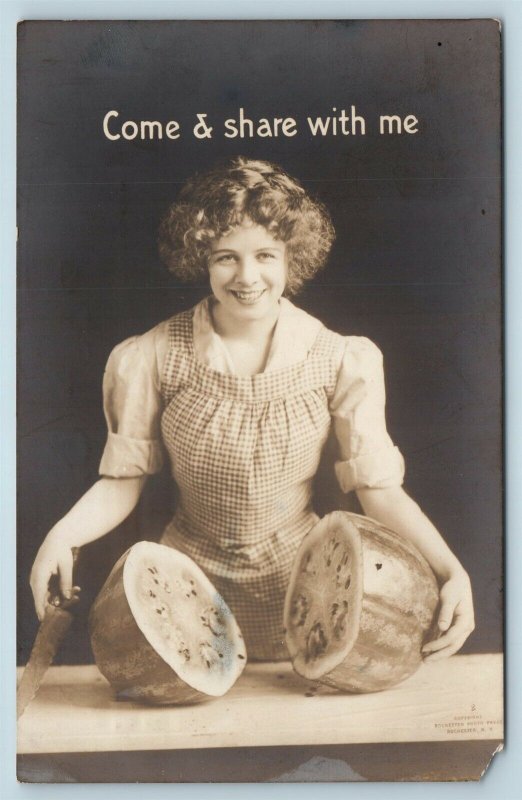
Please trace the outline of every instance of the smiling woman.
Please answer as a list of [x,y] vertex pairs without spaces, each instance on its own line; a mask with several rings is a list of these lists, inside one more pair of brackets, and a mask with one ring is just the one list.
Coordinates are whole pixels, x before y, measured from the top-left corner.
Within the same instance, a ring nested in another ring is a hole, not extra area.
[[285,243],[277,240],[263,227],[246,218],[239,227],[213,244],[209,264],[210,285],[215,299],[213,319],[218,333],[226,338],[248,334],[244,327],[257,323],[257,327],[267,335],[273,330],[279,313],[279,300],[285,288],[287,271]]
[[117,346],[109,358],[104,379],[104,405],[109,430],[98,482],[49,533],[34,563],[32,584],[38,610],[43,610],[50,574],[59,573],[64,593],[71,590],[71,548],[103,535],[129,513],[138,501],[146,475],[158,472],[166,449],[180,497],[175,515],[164,531],[161,542],[186,554],[199,565],[232,610],[242,630],[249,659],[278,660],[289,658],[283,627],[283,607],[293,562],[303,538],[318,521],[311,488],[331,427],[336,435],[338,450],[335,472],[342,491],[355,491],[365,512],[419,548],[441,584],[441,603],[437,619],[439,636],[425,643],[424,654],[433,660],[457,651],[473,627],[473,608],[469,578],[438,532],[402,488],[405,462],[386,429],[384,379],[381,352],[368,338],[337,334],[286,299],[323,266],[335,234],[326,209],[280,168],[269,163],[239,157],[187,182],[160,227],[160,253],[172,272],[185,281],[209,280],[212,294],[196,306]]
[[160,225],[159,242],[160,255],[170,271],[183,281],[194,282],[207,279],[211,253],[216,246],[216,241],[247,221],[259,226],[275,240],[280,244],[284,244],[287,264],[286,294],[293,294],[324,266],[335,236],[329,213],[322,203],[307,194],[300,183],[272,164],[262,161],[238,157],[210,171],[190,179],[181,191],[178,199],[169,209]]

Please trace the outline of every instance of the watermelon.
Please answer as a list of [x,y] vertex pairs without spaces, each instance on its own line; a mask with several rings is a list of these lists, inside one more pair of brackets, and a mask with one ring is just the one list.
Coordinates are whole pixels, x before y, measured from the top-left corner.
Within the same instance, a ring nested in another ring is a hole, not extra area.
[[439,597],[437,581],[428,563],[411,543],[372,519],[345,511],[335,511],[321,519],[305,537],[295,558],[285,601],[284,622],[286,641],[295,671],[306,679],[320,682],[346,692],[370,692],[386,689],[404,680],[415,672],[422,662],[421,647],[432,636]]
[[242,634],[230,609],[198,566],[187,556],[172,548],[150,542],[142,541],[130,548],[116,563],[93,605],[89,617],[89,629],[94,657],[99,669],[112,685],[119,697],[157,704],[180,704],[197,702],[225,694],[237,680],[246,663],[246,653]]

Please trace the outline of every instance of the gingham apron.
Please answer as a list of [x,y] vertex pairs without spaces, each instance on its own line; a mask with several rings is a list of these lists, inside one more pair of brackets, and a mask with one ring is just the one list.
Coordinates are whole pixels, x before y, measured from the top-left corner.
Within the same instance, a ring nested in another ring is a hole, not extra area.
[[180,497],[175,516],[163,534],[162,542],[179,549],[195,560],[226,600],[242,629],[249,659],[276,660],[288,658],[283,631],[283,605],[292,562],[302,538],[318,519],[312,508],[311,485],[331,423],[327,402],[335,387],[344,339],[322,326],[307,359],[291,366],[247,377],[221,373],[196,360],[193,347],[192,310],[173,317],[169,324],[169,349],[163,374],[162,391],[165,407],[162,417],[162,432]]

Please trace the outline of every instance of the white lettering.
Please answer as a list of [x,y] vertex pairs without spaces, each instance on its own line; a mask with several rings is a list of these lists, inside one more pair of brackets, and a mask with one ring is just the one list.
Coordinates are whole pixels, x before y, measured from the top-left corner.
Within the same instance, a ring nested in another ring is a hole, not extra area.
[[327,117],[324,121],[321,117],[317,117],[314,122],[310,117],[306,117],[313,136],[317,135],[318,131],[324,136],[327,134],[329,126],[330,121],[330,117]]
[[120,139],[120,134],[111,134],[108,126],[108,122],[111,117],[119,117],[118,111],[112,110],[105,115],[103,122],[103,130],[106,137],[111,140],[116,140]]
[[285,118],[283,122],[283,134],[288,137],[292,137],[292,136],[296,135],[297,131],[296,126],[296,120],[292,118]]
[[418,119],[413,115],[407,115],[404,120],[404,130],[409,134],[413,134],[418,132],[418,128],[416,127],[418,124]]
[[[134,140],[138,134],[138,126],[133,120],[127,120],[122,126],[121,132],[124,138],[128,140]],[[131,132],[128,133],[129,128]]]
[[182,135],[178,132],[180,127],[179,123],[175,121],[169,121],[166,126],[165,130],[166,134],[169,139],[178,139]]
[[239,123],[240,138],[245,138],[245,128],[248,127],[250,137],[253,137],[254,133],[253,132],[254,128],[252,120],[244,117],[244,112],[243,108],[240,108]]
[[365,136],[365,121],[363,117],[356,114],[355,106],[351,105],[352,127],[352,133],[355,134],[357,133],[356,128],[357,123],[359,123],[361,127],[361,134]]
[[385,133],[385,123],[388,127],[387,133],[394,133],[393,127],[395,122],[397,128],[396,133],[401,134],[401,118],[396,115],[380,115],[380,133],[383,134]]
[[[123,136],[126,140],[131,141],[138,137],[142,140],[150,140],[163,139],[164,132],[164,128],[162,123],[156,120],[141,120],[137,122],[132,120],[128,120],[122,123],[120,128],[120,132],[111,131],[109,127],[110,121],[119,117],[119,111],[112,110],[107,113],[103,119],[103,130],[105,137],[112,141],[117,141]],[[177,139],[181,136],[180,129],[180,125],[177,121],[171,120],[165,124],[165,134],[170,139]]]
[[140,126],[140,138],[145,139],[147,138],[151,140],[155,138],[154,134],[154,130],[156,130],[158,139],[163,139],[163,133],[161,124],[157,121],[141,121]]
[[260,118],[257,122],[245,116],[244,109],[240,107],[238,120],[231,118],[227,119],[224,123],[225,132],[224,135],[227,138],[251,138],[258,136],[262,138],[277,137],[281,135],[289,137],[296,135],[296,120],[290,117],[284,118]]
[[238,135],[238,131],[236,125],[235,119],[231,118],[226,120],[224,124],[226,131],[230,132],[225,132],[224,136],[227,138],[236,138]]
[[260,119],[257,131],[257,135],[261,137],[272,137],[272,132],[268,120],[264,118]]

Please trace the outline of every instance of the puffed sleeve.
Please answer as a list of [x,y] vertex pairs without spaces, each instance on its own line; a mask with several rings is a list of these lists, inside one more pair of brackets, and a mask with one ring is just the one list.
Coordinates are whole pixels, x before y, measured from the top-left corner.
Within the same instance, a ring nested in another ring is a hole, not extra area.
[[131,337],[114,348],[109,357],[103,378],[103,393],[104,411],[108,429],[107,439],[99,469],[100,475],[114,477],[134,477],[158,472],[162,468],[163,456],[160,434],[160,421],[162,409],[160,386],[161,365],[165,355],[168,339],[167,324],[163,323],[142,336]]
[[336,387],[329,406],[340,451],[340,459],[335,465],[336,475],[342,490],[346,492],[361,488],[382,488],[401,485],[404,477],[404,459],[387,432],[385,417],[385,390],[382,353],[377,346],[364,337],[346,337],[344,353],[341,362]]

